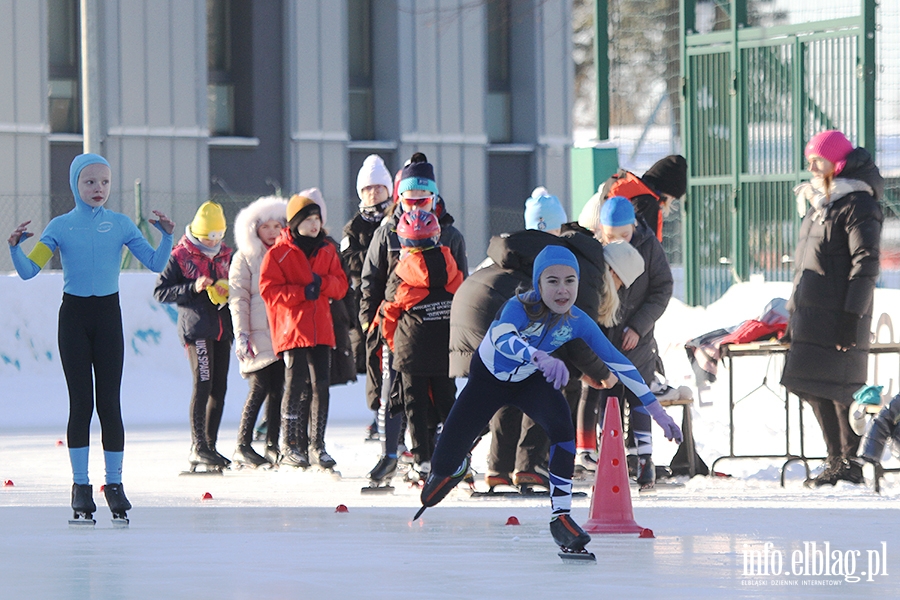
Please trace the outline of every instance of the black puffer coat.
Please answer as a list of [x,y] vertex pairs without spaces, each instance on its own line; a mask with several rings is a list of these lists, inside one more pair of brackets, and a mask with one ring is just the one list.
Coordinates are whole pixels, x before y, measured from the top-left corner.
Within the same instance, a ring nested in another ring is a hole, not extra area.
[[603,290],[602,275],[604,266],[601,243],[580,233],[572,232],[559,237],[537,230],[524,230],[514,233],[494,236],[489,243],[488,257],[493,263],[476,271],[462,284],[455,294],[450,314],[450,377],[467,377],[471,358],[504,302],[515,295],[517,289],[528,290],[532,285],[532,269],[534,258],[547,245],[560,245],[571,249],[578,259],[580,272],[579,289],[575,304],[590,315],[597,315]]
[[[802,222],[794,260],[793,292],[788,307],[791,312],[788,328],[790,344],[781,381],[786,388],[799,395],[830,399],[848,405],[852,403],[852,394],[865,383],[867,376],[867,354],[869,349],[874,290],[879,275],[880,241],[883,217],[879,201],[883,192],[883,180],[869,153],[864,148],[857,148],[848,155],[846,165],[834,182],[835,189],[861,187],[856,181],[868,185],[867,191],[853,191],[839,197],[832,195],[832,202],[822,209],[810,208]],[[859,315],[855,345],[844,352],[836,349],[839,325],[844,313]]]
[[350,339],[357,373],[365,374],[365,335],[359,323],[359,307],[361,292],[360,286],[363,263],[375,231],[381,223],[366,220],[358,213],[343,227],[343,236],[341,240],[340,251],[341,256],[347,266],[350,288],[343,301],[351,318]]
[[639,221],[630,243],[638,250],[644,260],[645,270],[628,289],[624,288],[619,291],[620,302],[619,323],[609,330],[604,330],[608,338],[616,347],[621,349],[622,336],[626,326],[641,336],[635,348],[623,353],[635,366],[648,384],[652,381],[656,372],[664,374],[663,368],[654,336],[655,324],[665,311],[673,292],[673,276],[662,246],[648,226]]

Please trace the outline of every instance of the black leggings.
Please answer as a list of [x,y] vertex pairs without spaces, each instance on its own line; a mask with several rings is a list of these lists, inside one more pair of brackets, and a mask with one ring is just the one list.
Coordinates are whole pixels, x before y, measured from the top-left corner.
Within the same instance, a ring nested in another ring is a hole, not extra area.
[[306,453],[310,445],[317,450],[324,450],[324,437],[328,416],[331,348],[323,345],[288,350],[283,353],[285,368],[285,387],[282,402],[282,444],[288,449],[293,449]]
[[193,388],[190,407],[192,443],[205,442],[211,449],[215,449],[224,407],[224,403],[227,387],[227,380],[231,351],[231,340],[218,341],[213,339],[202,339],[192,341],[186,345],[188,357],[193,374]]
[[829,459],[842,458],[851,458],[856,456],[859,443],[861,438],[852,430],[849,419],[849,406],[834,400],[805,395],[800,397],[810,404],[822,431]]
[[121,413],[120,394],[124,357],[124,339],[118,293],[106,296],[79,297],[64,293],[59,313],[58,332],[58,344],[69,395],[69,418],[67,430],[67,441],[70,448],[89,447],[90,429],[96,392],[96,408],[102,430],[103,450],[120,453],[124,450],[124,429]]
[[247,374],[247,378],[249,385],[249,392],[244,407],[238,434],[238,445],[251,445],[253,432],[262,404],[266,402],[267,409],[266,414],[267,430],[266,439],[267,446],[278,446],[281,404],[284,387],[284,362],[279,359],[265,367]]
[[552,474],[570,481],[574,468],[574,429],[569,405],[561,392],[553,388],[539,371],[521,382],[503,382],[498,380],[489,372],[476,351],[471,362],[469,381],[454,403],[437,443],[432,459],[432,472],[441,476],[449,476],[455,472],[496,411],[505,405],[515,406],[530,417],[544,429],[551,445],[549,469]]

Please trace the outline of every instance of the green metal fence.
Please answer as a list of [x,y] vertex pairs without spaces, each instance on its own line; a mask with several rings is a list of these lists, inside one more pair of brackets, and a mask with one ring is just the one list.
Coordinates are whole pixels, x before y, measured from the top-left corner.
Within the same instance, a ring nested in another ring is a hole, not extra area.
[[840,129],[855,143],[875,153],[874,80],[875,0],[863,0],[860,14],[855,17],[764,28],[746,27],[746,0],[716,1],[718,8],[727,15],[726,28],[696,34],[695,0],[682,0],[682,50],[684,147],[689,166],[689,184],[683,210],[685,293],[688,304],[707,304],[718,298],[733,282],[747,279],[750,274],[763,274],[767,280],[790,280],[790,260],[800,220],[792,188],[807,177],[803,149],[806,140],[823,129]]

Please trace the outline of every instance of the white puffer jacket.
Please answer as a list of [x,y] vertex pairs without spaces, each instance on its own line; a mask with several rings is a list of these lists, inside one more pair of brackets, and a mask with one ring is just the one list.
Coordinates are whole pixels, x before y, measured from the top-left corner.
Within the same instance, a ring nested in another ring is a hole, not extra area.
[[272,196],[260,198],[241,210],[235,220],[235,238],[237,249],[232,259],[229,276],[229,306],[232,316],[235,339],[242,334],[248,334],[251,347],[256,354],[254,358],[240,361],[240,372],[245,378],[248,373],[257,371],[279,360],[273,350],[270,330],[265,305],[259,290],[259,279],[261,263],[267,250],[257,234],[259,224],[275,219],[285,226],[287,200]]

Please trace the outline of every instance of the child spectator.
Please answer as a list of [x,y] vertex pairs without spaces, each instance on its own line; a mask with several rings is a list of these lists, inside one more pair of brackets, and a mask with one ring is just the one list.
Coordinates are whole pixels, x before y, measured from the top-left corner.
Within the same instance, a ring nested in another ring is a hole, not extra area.
[[[276,463],[279,456],[278,450],[281,402],[284,389],[284,364],[274,352],[265,304],[259,290],[259,278],[263,257],[277,240],[286,223],[286,200],[279,197],[262,197],[241,210],[235,220],[235,239],[238,251],[233,256],[229,276],[229,306],[232,315],[235,337],[235,352],[239,360],[241,376],[248,380],[249,392],[243,410],[237,438],[237,446],[233,458],[237,464],[257,467]],[[251,445],[254,427],[264,402],[266,406],[266,447],[264,457],[256,452]]]
[[124,354],[124,340],[118,292],[118,284],[123,246],[152,271],[161,271],[171,251],[174,223],[160,211],[152,211],[158,218],[150,221],[163,235],[155,251],[131,219],[104,207],[110,193],[111,171],[107,160],[96,154],[81,154],[70,164],[69,181],[75,204],[74,209],[52,219],[42,233],[39,241],[28,255],[22,251],[21,242],[34,235],[26,230],[31,221],[21,222],[8,239],[12,261],[19,276],[26,280],[36,276],[59,248],[64,278],[62,304],[59,311],[58,332],[59,351],[69,393],[69,411],[67,438],[73,477],[71,498],[75,519],[91,523],[96,508],[88,475],[90,427],[95,402],[102,429],[106,475],[104,493],[114,517],[122,517],[131,508],[122,485],[122,465],[124,453],[124,427],[122,422],[120,397]]
[[[673,292],[673,276],[661,244],[650,229],[641,221],[637,220],[632,203],[625,197],[615,196],[605,201],[599,211],[600,239],[606,245],[616,242],[624,242],[635,248],[643,260],[643,268],[632,284],[619,288],[620,306],[617,325],[603,329],[607,337],[636,367],[645,381],[654,382],[657,373],[665,374],[654,336],[655,323],[664,313]],[[651,459],[652,449],[651,423],[638,398],[626,390],[625,401],[631,409],[628,455],[637,457],[629,460],[635,467],[635,475],[639,484],[646,489],[653,487],[655,480],[655,468]],[[594,398],[602,397],[601,405],[605,405],[605,397],[612,393],[584,388],[582,400],[579,404],[579,462],[590,470],[592,454],[596,447],[597,404]]]
[[[380,227],[376,230],[366,255],[361,275],[360,322],[363,329],[368,331],[385,296],[388,278],[393,271],[399,259],[401,249],[396,230],[401,214],[416,209],[434,213],[441,226],[440,243],[449,249],[463,277],[467,275],[467,263],[463,236],[453,225],[454,219],[446,210],[444,203],[439,194],[433,167],[422,153],[415,153],[401,171],[397,185],[398,201]],[[386,410],[383,452],[378,464],[369,474],[370,479],[380,481],[391,478],[395,470],[388,468],[397,457],[402,419],[392,417]],[[371,365],[374,361],[371,355],[381,353],[383,378],[381,389],[383,399],[390,390],[392,375],[390,350],[382,345],[380,333],[367,347],[368,356],[367,363]]]
[[286,209],[287,226],[262,260],[260,275],[260,293],[266,305],[275,353],[282,354],[285,365],[285,384],[281,417],[283,455],[279,464],[301,468],[316,464],[325,469],[332,469],[337,462],[326,452],[324,439],[328,416],[331,350],[335,345],[334,329],[329,302],[343,298],[348,288],[347,279],[335,246],[328,242],[322,224],[324,220],[324,202],[309,197],[317,194],[308,193],[291,196]]
[[437,425],[445,420],[455,399],[456,391],[454,379],[448,376],[449,317],[453,295],[464,280],[449,249],[440,245],[440,226],[434,214],[419,210],[402,213],[397,229],[401,249],[400,261],[388,280],[385,299],[380,307],[376,320],[393,356],[393,368],[399,374],[401,399],[406,412],[414,462],[411,480],[424,480],[429,471]]
[[216,447],[227,387],[227,379],[233,335],[231,314],[227,306],[229,291],[228,279],[232,250],[223,241],[226,230],[226,221],[223,209],[218,203],[207,201],[200,206],[157,281],[154,296],[159,302],[177,304],[179,337],[186,349],[193,376],[193,387],[190,408],[192,446],[190,460],[193,470],[199,464],[210,470],[217,470],[228,466],[231,461],[217,451]]
[[[380,347],[380,341],[377,330],[365,331],[359,321],[359,309],[361,293],[361,278],[365,257],[376,230],[380,225],[392,203],[390,195],[393,184],[390,174],[380,156],[373,154],[365,159],[357,175],[358,212],[344,227],[340,248],[342,257],[349,270],[350,289],[348,296],[353,324],[350,334],[357,372],[366,375],[366,398],[368,407],[376,413],[372,423],[367,428],[367,439],[378,439],[377,411],[380,405],[381,387],[381,358],[378,352],[367,353],[366,349],[370,339],[373,346]],[[366,364],[369,359],[373,360],[372,364]]]

